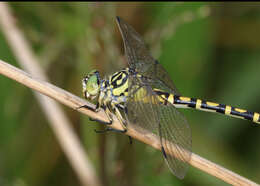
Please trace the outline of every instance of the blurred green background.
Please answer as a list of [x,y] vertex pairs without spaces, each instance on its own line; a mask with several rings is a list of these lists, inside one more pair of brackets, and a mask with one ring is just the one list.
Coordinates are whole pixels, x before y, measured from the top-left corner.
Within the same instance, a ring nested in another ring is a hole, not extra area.
[[[253,3],[163,3],[26,3],[10,3],[19,28],[24,32],[52,83],[81,97],[81,78],[92,69],[97,69],[104,75],[111,73],[126,66],[126,62],[123,55],[123,44],[115,20],[116,15],[121,16],[143,36],[149,47],[153,56],[159,59],[160,63],[166,68],[182,95],[211,100],[254,111],[260,111],[260,72],[260,3]],[[58,143],[38,103],[32,96],[32,91],[28,88],[0,75],[0,186],[35,186],[80,185],[78,179]],[[190,167],[184,180],[180,180],[171,174],[163,160],[161,153],[135,140],[133,145],[129,144],[128,138],[124,135],[111,133],[105,134],[96,134],[93,129],[102,129],[103,125],[89,121],[88,117],[63,106],[83,144],[92,162],[103,185],[147,185],[151,186],[160,185],[229,185],[224,182],[197,169]],[[180,110],[187,118],[192,129],[193,152],[241,175],[260,184],[260,127],[253,126],[251,122],[216,114],[192,110]],[[0,31],[0,59],[19,67],[2,33]]]

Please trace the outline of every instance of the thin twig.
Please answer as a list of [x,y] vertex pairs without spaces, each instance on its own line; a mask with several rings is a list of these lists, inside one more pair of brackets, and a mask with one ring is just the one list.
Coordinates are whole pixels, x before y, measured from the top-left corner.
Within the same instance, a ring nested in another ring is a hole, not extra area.
[[[23,84],[28,87],[33,89],[62,103],[74,109],[80,106],[85,105],[92,106],[94,109],[94,105],[70,93],[47,82],[34,78],[27,73],[15,67],[0,60],[0,73],[10,78]],[[192,154],[191,159],[189,163],[191,165],[232,185],[248,185],[252,186],[257,184],[235,173],[220,166],[193,153]],[[148,133],[144,134],[134,129],[132,125],[128,125],[128,130],[125,134],[130,136],[151,146],[156,149],[161,150],[160,141],[154,134]],[[109,122],[108,121],[102,109],[98,114],[87,109],[77,109],[82,113],[88,115],[89,117],[97,119],[105,122]],[[113,116],[114,121],[111,127],[117,129],[123,129],[115,116]],[[174,156],[176,154],[170,154]]]
[[[84,151],[84,149],[80,143],[78,138],[71,127],[69,120],[64,113],[58,104],[52,100],[47,97],[35,92],[35,95],[41,106],[48,120],[50,125],[54,132],[63,150],[67,156],[79,179],[83,185],[90,185],[99,186],[100,184],[93,167],[91,163],[88,159],[87,155]],[[48,81],[48,79],[43,71],[39,65],[39,61],[32,51],[21,31],[16,27],[14,18],[11,15],[10,10],[7,3],[0,2],[0,25],[3,32],[13,52],[16,57],[19,64],[27,71],[31,74],[43,80]]]

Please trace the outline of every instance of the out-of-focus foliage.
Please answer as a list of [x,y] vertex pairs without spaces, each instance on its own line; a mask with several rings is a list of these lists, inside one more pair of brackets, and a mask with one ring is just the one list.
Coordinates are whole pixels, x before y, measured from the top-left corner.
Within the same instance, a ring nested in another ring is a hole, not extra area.
[[[255,2],[255,6],[239,3],[208,4],[204,3],[169,3],[43,3],[10,3],[20,29],[24,32],[52,83],[65,89],[81,97],[81,78],[92,69],[96,68],[103,74],[108,74],[127,66],[123,54],[122,40],[115,22],[115,15],[120,16],[132,25],[145,39],[152,53],[168,71],[180,91],[183,95],[211,100],[255,111],[260,111],[260,88],[259,83],[260,75],[259,71],[260,67],[260,4]],[[33,99],[31,90],[5,77],[0,76],[0,185],[7,186],[79,185],[79,182],[68,161],[64,155],[37,102]],[[119,134],[95,134],[93,129],[101,129],[103,125],[88,121],[87,117],[80,114],[74,110],[63,107],[70,119],[95,167],[100,178],[105,185],[206,185],[228,185],[222,181],[201,171],[191,167],[184,180],[179,180],[171,174],[163,160],[161,153],[137,141],[130,145],[127,137]],[[260,150],[258,142],[260,142],[260,128],[252,126],[250,122],[215,114],[191,110],[181,110],[186,116],[192,129],[193,152],[194,152],[260,184]],[[19,66],[0,31],[0,59],[5,60],[14,65]]]

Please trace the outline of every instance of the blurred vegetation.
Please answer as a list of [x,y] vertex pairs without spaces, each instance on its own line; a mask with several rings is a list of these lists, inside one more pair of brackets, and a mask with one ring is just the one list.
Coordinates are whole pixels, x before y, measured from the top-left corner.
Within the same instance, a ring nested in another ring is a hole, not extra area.
[[[152,53],[168,71],[180,91],[183,95],[211,100],[255,111],[260,111],[259,101],[260,97],[259,75],[260,63],[260,4],[230,3],[117,3],[26,3],[10,3],[18,25],[28,39],[52,83],[77,95],[81,96],[81,78],[92,69],[97,69],[105,75],[127,66],[124,58],[122,40],[115,22],[115,16],[119,15],[132,25],[145,39]],[[41,109],[32,94],[31,90],[5,77],[0,76],[0,185],[7,186],[34,186],[79,185],[79,182],[48,124]],[[74,110],[63,107],[69,117],[96,169],[101,180],[104,185],[205,185],[228,185],[222,181],[191,166],[184,180],[179,180],[171,174],[163,160],[161,153],[137,141],[130,145],[127,137],[123,135],[110,133],[102,135],[96,133],[92,130],[103,128],[102,124],[90,122],[88,118]],[[260,184],[260,150],[258,143],[260,139],[260,128],[252,126],[251,122],[215,114],[191,110],[181,110],[187,118],[192,129],[193,151],[202,156]],[[18,65],[3,36],[0,31],[0,59],[7,61],[16,66]]]

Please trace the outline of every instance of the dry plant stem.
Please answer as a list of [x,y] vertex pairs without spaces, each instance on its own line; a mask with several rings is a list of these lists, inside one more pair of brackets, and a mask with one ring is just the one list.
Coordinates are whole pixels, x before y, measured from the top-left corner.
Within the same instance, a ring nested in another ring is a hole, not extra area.
[[[47,80],[40,68],[37,66],[38,62],[37,61],[30,51],[28,45],[19,31],[15,26],[14,21],[10,15],[8,8],[5,3],[0,3],[0,24],[7,39],[18,60],[24,68],[36,77],[40,78],[41,80],[33,78],[29,74],[10,65],[0,60],[0,73],[23,84],[64,104],[74,109],[79,106],[85,105],[95,106],[70,93],[42,80]],[[69,126],[67,119],[61,111],[57,112],[58,106],[51,100],[37,93],[37,97],[44,106],[45,113],[47,114],[52,124],[54,131],[80,179],[84,185],[98,185],[98,181],[91,165],[84,157],[84,152],[80,145],[77,138],[74,133],[71,133],[72,130]],[[193,166],[199,169],[223,180],[224,181],[233,185],[257,185],[257,184],[207,160],[193,153],[189,163]],[[157,137],[152,134],[147,133],[147,134],[140,133],[129,126],[128,132],[126,134],[131,136],[155,148],[160,150],[160,142]],[[80,109],[79,111],[93,118],[105,121],[108,121],[103,112],[95,113],[85,109]],[[116,129],[122,129],[121,126],[115,117],[112,127]],[[55,111],[55,117],[53,117]]]
[[[95,173],[95,171],[84,150],[80,143],[78,138],[75,134],[68,119],[58,104],[49,98],[38,93],[34,92],[36,97],[40,104],[48,120],[50,125],[54,132],[63,150],[67,156],[80,181],[84,185],[92,185],[96,186],[100,185],[99,181]],[[29,45],[26,41],[21,31],[16,27],[14,18],[11,15],[10,10],[7,3],[0,2],[0,25],[3,32],[18,62],[25,70],[29,72],[33,75],[43,80],[48,81],[46,76],[39,65],[39,62],[36,57],[33,53]],[[27,82],[27,78],[20,76],[20,82],[23,81]],[[19,74],[22,74],[21,70]]]
[[[89,103],[82,99],[68,92],[42,80],[38,80],[34,78],[25,72],[10,65],[0,60],[0,73],[10,78],[23,84],[28,87],[33,89],[54,99],[74,109],[80,106],[84,105],[88,105],[94,107],[94,105]],[[203,158],[193,153],[190,160],[189,164],[195,167],[228,183],[234,185],[259,185],[237,174]],[[144,134],[139,132],[133,128],[129,124],[128,130],[126,134],[147,144],[159,150],[161,150],[160,141],[157,137],[150,133]],[[82,109],[77,110],[93,118],[103,121],[108,122],[108,121],[103,111],[96,113],[91,111],[87,109],[82,108]],[[111,127],[117,129],[122,129],[120,124],[114,115],[113,117],[114,121]]]

